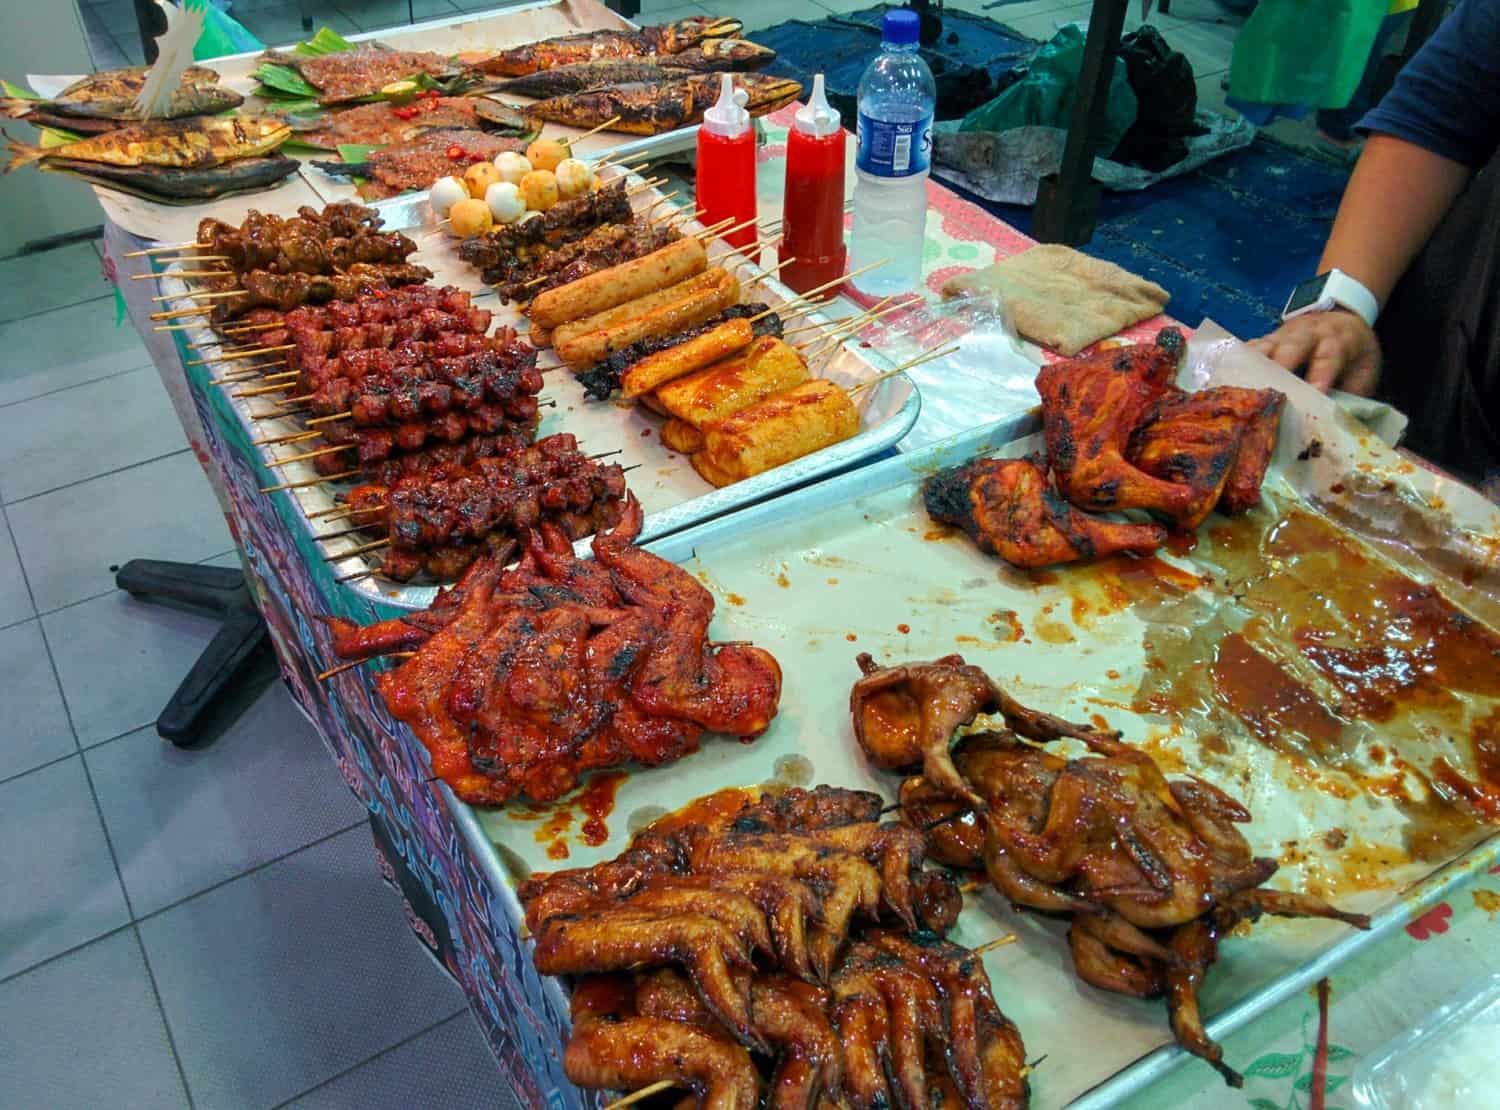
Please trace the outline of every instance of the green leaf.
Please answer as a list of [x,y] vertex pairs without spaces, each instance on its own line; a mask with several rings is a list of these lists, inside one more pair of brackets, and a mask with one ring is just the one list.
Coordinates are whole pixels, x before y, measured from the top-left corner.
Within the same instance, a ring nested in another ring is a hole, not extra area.
[[1245,1069],[1245,1075],[1279,1079],[1288,1077],[1297,1071],[1304,1055],[1300,1052],[1295,1054],[1285,1053],[1268,1053],[1258,1058]]
[[371,152],[383,149],[385,144],[338,144],[337,150],[342,161],[348,164],[358,164],[366,162]]
[[1345,1047],[1332,1044],[1329,1044],[1327,1048],[1327,1059],[1330,1061],[1337,1061],[1347,1059],[1355,1055],[1353,1051]]
[[293,138],[287,140],[280,148],[283,152],[291,153],[304,152],[321,154],[326,153],[333,148],[306,141],[305,139],[299,138],[294,134]]
[[30,100],[43,100],[47,98],[27,88],[0,79],[0,89],[3,89],[4,95],[8,97]]
[[[1305,1093],[1310,1093],[1313,1082],[1313,1073],[1309,1072],[1299,1077],[1293,1086],[1295,1090]],[[1324,1093],[1331,1093],[1344,1083],[1348,1077],[1343,1075],[1326,1075]]]
[[316,99],[318,92],[293,68],[275,63],[266,62],[260,65],[253,74],[263,87],[274,96],[291,96],[301,99],[309,98]]
[[84,136],[73,132],[57,128],[46,127],[38,129],[39,137],[39,145],[44,149],[52,149],[78,142],[83,140]]
[[1282,1106],[1270,1098],[1258,1097],[1249,1100],[1249,1104],[1252,1110],[1282,1110]]
[[327,26],[320,28],[310,40],[297,44],[292,52],[301,56],[319,56],[331,53],[353,50],[355,45]]

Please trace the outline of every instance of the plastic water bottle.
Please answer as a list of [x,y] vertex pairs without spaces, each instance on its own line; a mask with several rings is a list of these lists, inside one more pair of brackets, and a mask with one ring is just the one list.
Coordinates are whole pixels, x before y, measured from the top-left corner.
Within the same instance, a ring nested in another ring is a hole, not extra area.
[[851,272],[884,258],[886,263],[852,279],[855,289],[867,295],[881,297],[914,291],[920,287],[927,203],[926,184],[929,175],[936,90],[932,73],[918,51],[919,17],[911,9],[892,9],[884,14],[882,50],[866,69],[858,86],[857,156],[850,261]]

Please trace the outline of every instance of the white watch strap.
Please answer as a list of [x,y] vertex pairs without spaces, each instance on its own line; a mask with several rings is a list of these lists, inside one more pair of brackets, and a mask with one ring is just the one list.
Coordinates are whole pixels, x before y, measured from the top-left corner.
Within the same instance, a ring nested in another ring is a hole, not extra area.
[[1372,328],[1379,314],[1379,303],[1374,294],[1358,280],[1338,269],[1332,269],[1328,273],[1322,299],[1353,312],[1364,320]]

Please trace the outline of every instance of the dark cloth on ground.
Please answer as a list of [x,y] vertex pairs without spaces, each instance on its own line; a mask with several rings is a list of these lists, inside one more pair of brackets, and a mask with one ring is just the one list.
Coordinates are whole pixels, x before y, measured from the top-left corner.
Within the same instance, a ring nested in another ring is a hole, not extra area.
[[1393,136],[1475,169],[1490,163],[1500,145],[1500,0],[1462,0],[1402,71],[1390,93],[1360,123],[1361,130]]

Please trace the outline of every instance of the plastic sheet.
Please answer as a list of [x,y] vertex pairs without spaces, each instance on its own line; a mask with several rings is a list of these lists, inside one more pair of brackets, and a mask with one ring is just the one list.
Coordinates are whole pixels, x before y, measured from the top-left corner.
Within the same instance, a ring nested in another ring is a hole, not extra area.
[[865,342],[879,349],[893,364],[901,364],[927,351],[958,345],[952,354],[905,370],[921,394],[922,408],[916,424],[899,445],[900,451],[914,451],[963,431],[1026,411],[1039,404],[1034,382],[1041,360],[1040,350],[1018,338],[997,298],[969,297],[923,304],[877,323],[861,335]]

